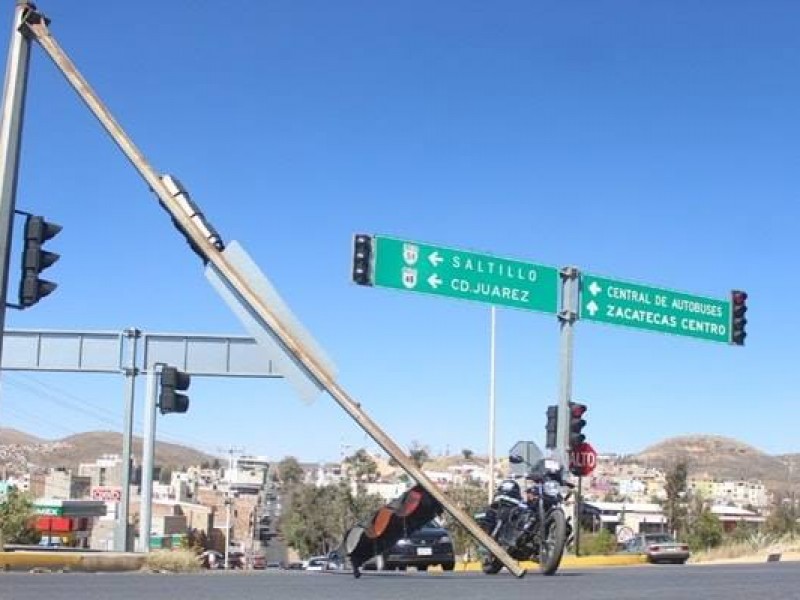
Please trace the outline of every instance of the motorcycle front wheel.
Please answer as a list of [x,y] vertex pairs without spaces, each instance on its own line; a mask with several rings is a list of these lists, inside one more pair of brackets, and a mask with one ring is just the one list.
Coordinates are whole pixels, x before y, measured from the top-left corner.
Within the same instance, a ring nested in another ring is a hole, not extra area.
[[503,568],[503,563],[498,559],[488,552],[486,552],[484,556],[481,557],[481,565],[483,573],[491,575],[496,574]]
[[565,515],[561,509],[554,509],[547,514],[545,522],[544,535],[540,545],[539,564],[540,569],[544,575],[553,575],[557,570],[560,564],[566,542],[566,533],[567,527]]

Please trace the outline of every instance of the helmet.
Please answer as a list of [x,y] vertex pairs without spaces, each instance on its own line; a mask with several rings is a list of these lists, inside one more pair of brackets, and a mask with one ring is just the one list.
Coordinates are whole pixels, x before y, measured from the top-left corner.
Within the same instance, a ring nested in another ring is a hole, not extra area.
[[503,480],[498,489],[498,494],[505,495],[517,499],[521,499],[520,485],[516,481],[512,480]]

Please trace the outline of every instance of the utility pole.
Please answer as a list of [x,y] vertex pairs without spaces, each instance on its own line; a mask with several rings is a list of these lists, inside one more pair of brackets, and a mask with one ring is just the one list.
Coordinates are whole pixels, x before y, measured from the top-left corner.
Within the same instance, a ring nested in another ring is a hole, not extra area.
[[2,103],[2,111],[0,123],[0,300],[3,304],[0,308],[0,361],[2,357],[2,348],[5,326],[6,301],[8,289],[8,271],[12,241],[13,217],[15,209],[23,119],[30,58],[30,41],[24,32],[26,19],[33,8],[29,1],[18,0],[14,15],[14,19],[8,55]]
[[227,486],[225,502],[226,510],[225,547],[224,556],[225,570],[230,569],[229,562],[230,535],[231,525],[231,505],[233,501],[233,495],[231,491],[232,476],[234,461],[234,453],[241,453],[243,449],[231,446],[228,450],[229,460],[226,475]]

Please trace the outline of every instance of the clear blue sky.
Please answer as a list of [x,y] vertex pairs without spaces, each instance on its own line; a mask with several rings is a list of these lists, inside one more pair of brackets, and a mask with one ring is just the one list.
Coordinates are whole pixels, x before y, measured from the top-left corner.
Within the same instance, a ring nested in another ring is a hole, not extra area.
[[[574,398],[589,404],[587,435],[601,452],[635,452],[668,436],[702,432],[734,437],[770,453],[798,452],[798,357],[800,283],[797,278],[800,174],[800,6],[797,2],[459,2],[273,1],[250,2],[41,2],[55,36],[158,170],[179,176],[226,240],[241,241],[339,367],[340,381],[401,446],[419,440],[436,452],[487,451],[489,308],[484,305],[354,286],[349,280],[351,237],[355,232],[381,233],[554,265],[576,265],[590,272],[721,298],[737,287],[750,292],[747,347],[740,348],[583,322],[575,327]],[[55,293],[24,313],[8,311],[9,328],[115,330],[135,326],[149,332],[245,333],[204,278],[201,266],[144,185],[39,48],[33,50],[17,208],[51,217],[65,229],[49,246],[63,257],[47,274],[60,285]],[[277,458],[290,453],[307,460],[335,458],[342,445],[376,447],[329,397],[308,406],[299,401],[286,381],[193,380],[190,413],[160,418],[160,436],[214,451],[232,445]],[[558,325],[552,315],[499,310],[497,352],[497,449],[501,454],[518,439],[543,439],[545,410],[558,393]],[[0,424],[53,438],[88,429],[120,429],[124,390],[122,377],[5,373],[0,404]]]

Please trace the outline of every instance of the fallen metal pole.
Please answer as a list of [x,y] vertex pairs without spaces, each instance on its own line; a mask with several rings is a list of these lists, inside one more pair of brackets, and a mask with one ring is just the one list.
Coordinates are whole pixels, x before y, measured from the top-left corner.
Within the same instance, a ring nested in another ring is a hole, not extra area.
[[43,18],[27,22],[28,29],[140,174],[193,244],[195,250],[211,263],[219,273],[240,295],[247,304],[268,326],[273,334],[278,337],[289,353],[302,364],[307,372],[409,475],[429,492],[471,534],[515,575],[520,578],[526,571],[513,559],[463,511],[450,501],[438,487],[424,474],[392,439],[388,437],[349,395],[311,353],[307,351],[270,307],[262,301],[246,279],[226,258],[214,244],[206,238],[169,192],[159,176],[115,119],[52,36]]

